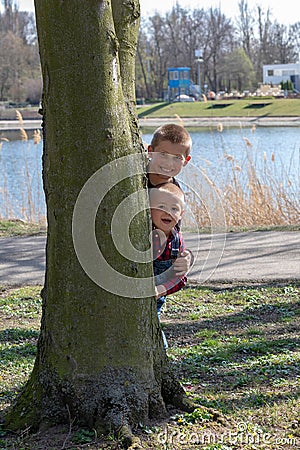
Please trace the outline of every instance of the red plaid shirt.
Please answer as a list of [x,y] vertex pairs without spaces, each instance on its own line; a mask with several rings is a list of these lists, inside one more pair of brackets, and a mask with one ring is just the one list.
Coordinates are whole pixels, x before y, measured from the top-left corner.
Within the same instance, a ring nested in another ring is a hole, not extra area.
[[[160,240],[159,233],[155,231],[155,227],[152,234],[152,242],[153,256],[154,260],[160,260],[164,261],[172,259],[171,258],[172,241],[174,240],[173,232],[171,232],[165,244],[162,245]],[[163,295],[168,295],[176,292],[183,288],[186,284],[187,280],[186,276],[177,276],[174,272],[174,275],[168,278],[163,284],[167,292]],[[178,233],[179,241],[179,254],[185,250],[185,244],[181,232],[176,230],[175,233]]]

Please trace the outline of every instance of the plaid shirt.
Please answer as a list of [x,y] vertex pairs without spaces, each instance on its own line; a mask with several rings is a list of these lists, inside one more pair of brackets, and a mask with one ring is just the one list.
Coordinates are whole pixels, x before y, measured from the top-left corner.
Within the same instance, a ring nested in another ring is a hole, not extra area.
[[[172,242],[174,239],[173,233],[177,233],[179,238],[179,254],[185,250],[185,246],[184,241],[182,235],[179,231],[175,230],[172,231],[167,239],[165,245],[162,245],[160,240],[159,233],[155,231],[155,227],[152,236],[152,244],[154,263],[155,265],[155,260],[167,261],[171,259]],[[186,276],[177,276],[174,272],[163,284],[167,292],[163,295],[168,295],[176,292],[183,288],[186,284],[187,280]]]

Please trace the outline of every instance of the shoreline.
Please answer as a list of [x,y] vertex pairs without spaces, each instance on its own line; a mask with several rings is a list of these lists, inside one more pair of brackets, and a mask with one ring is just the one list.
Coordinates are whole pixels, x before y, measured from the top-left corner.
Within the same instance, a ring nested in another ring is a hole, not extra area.
[[182,124],[186,127],[196,127],[200,128],[209,127],[216,127],[221,124],[225,127],[239,127],[239,128],[256,126],[267,127],[285,126],[294,127],[300,127],[300,116],[288,117],[262,117],[256,116],[258,117],[193,117],[189,118],[185,117],[181,117],[151,118],[153,117],[139,119],[140,127],[157,127],[166,123],[174,122]]
[[[300,127],[300,116],[288,117],[262,117],[258,116],[250,117],[181,117],[175,117],[164,117],[160,118],[148,117],[139,119],[139,123],[141,127],[155,128],[166,123],[179,123],[187,127],[203,128],[212,127],[217,127],[220,123],[224,127],[251,127],[255,126],[266,127],[286,126],[291,127]],[[17,131],[21,128],[28,130],[41,129],[42,121],[43,120],[37,119],[30,120],[23,120],[22,127],[18,120],[0,120],[0,132],[7,131]]]

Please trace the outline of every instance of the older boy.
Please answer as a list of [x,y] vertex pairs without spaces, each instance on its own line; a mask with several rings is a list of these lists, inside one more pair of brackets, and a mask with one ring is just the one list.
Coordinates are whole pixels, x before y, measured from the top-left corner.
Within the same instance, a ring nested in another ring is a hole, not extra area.
[[192,145],[191,137],[185,128],[176,124],[167,124],[160,127],[154,132],[151,143],[148,147],[149,160],[148,169],[148,187],[150,188],[162,183],[170,182],[179,185],[175,178],[191,158],[190,154]]

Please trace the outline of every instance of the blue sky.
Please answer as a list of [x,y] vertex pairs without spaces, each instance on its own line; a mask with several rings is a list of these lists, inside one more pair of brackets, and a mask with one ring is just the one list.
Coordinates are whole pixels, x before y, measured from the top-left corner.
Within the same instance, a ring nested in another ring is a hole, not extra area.
[[[300,0],[284,0],[284,2],[269,0],[248,0],[248,4],[250,8],[260,5],[263,10],[267,10],[269,7],[272,12],[273,18],[277,19],[279,23],[286,25],[300,21]],[[226,16],[230,16],[234,18],[238,13],[238,0],[178,0],[181,7],[188,8],[199,8],[220,7]],[[156,10],[162,12],[162,13],[171,9],[176,4],[176,0],[140,0],[142,16],[146,16]],[[20,10],[34,11],[34,0],[18,0]]]

